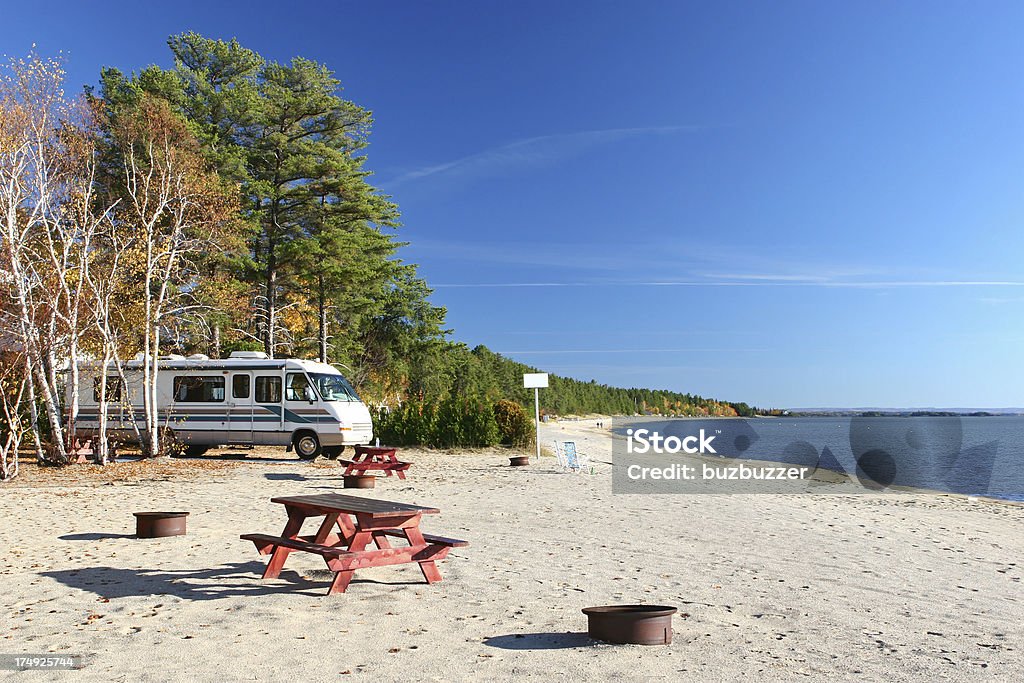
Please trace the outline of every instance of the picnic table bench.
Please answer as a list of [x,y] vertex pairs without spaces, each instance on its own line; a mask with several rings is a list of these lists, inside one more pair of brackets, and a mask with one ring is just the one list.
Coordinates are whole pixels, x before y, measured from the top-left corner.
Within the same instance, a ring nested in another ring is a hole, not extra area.
[[[321,556],[335,575],[327,594],[345,593],[356,569],[416,562],[428,584],[442,580],[435,562],[445,558],[452,547],[465,547],[468,541],[421,533],[419,526],[422,515],[439,513],[439,509],[338,494],[324,494],[273,498],[272,502],[284,505],[288,515],[288,522],[280,536],[255,533],[240,535],[241,539],[253,542],[259,555],[271,555],[263,575],[264,579],[278,578],[288,556],[293,551],[307,552]],[[315,535],[298,535],[307,517],[324,517]],[[390,538],[400,538],[409,545],[392,546]],[[365,549],[372,542],[377,549]]]
[[355,452],[351,460],[340,460],[347,466],[342,476],[363,473],[369,470],[380,470],[390,477],[395,471],[400,479],[405,479],[405,473],[412,463],[399,461],[397,457],[397,449],[393,447],[355,445],[354,450]]
[[[90,460],[99,463],[99,455],[95,446],[95,440],[91,437],[87,438],[83,441],[75,437],[68,449],[68,455],[73,458],[72,462],[75,464],[87,464]],[[117,453],[120,443],[115,439],[108,440],[108,460],[112,462],[117,460]]]

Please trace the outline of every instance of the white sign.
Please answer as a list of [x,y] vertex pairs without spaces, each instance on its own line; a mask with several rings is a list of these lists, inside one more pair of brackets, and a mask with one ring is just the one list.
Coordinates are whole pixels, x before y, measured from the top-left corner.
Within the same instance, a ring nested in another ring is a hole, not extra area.
[[524,388],[548,388],[548,373],[524,373]]

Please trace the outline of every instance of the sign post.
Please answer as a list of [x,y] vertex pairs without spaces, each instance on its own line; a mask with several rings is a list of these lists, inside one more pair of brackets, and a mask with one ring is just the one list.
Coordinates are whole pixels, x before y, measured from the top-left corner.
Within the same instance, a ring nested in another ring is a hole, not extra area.
[[524,388],[534,388],[535,392],[535,414],[536,436],[536,454],[539,461],[541,455],[541,451],[539,431],[539,388],[548,388],[548,373],[524,373]]

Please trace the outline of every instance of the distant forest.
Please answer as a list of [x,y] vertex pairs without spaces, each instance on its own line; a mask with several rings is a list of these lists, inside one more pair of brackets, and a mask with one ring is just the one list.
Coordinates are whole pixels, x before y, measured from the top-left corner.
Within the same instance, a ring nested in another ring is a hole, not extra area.
[[[549,389],[541,390],[541,404],[543,412],[557,415],[597,413],[619,415],[645,414],[691,416],[752,416],[756,411],[745,403],[728,403],[692,394],[653,389],[612,387],[592,380],[588,382],[549,374]],[[504,357],[480,345],[470,351],[463,346],[456,345],[451,356],[449,391],[461,394],[484,395],[510,399],[529,407],[533,401],[533,391],[523,387],[523,374],[543,371]]]

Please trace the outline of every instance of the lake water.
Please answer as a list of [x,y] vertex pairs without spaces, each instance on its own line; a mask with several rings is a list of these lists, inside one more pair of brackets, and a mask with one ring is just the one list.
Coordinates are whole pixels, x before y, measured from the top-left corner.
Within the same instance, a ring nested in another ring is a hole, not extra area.
[[612,426],[616,433],[625,435],[628,429],[645,429],[681,438],[698,434],[701,429],[714,437],[713,446],[718,456],[783,462],[812,468],[846,472],[871,488],[905,486],[972,495],[981,495],[1013,500],[1024,500],[1024,416],[990,417],[824,417],[725,419],[620,418]]

